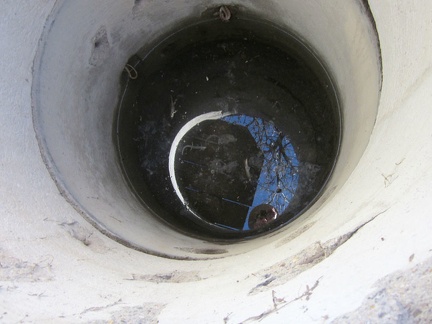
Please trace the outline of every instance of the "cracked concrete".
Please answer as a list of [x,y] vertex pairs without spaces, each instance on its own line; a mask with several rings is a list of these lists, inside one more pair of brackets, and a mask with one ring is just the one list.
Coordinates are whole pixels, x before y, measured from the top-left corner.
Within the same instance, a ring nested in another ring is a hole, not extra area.
[[[325,241],[324,243],[318,242],[313,243],[295,255],[281,261],[270,267],[264,269],[251,275],[262,280],[262,281],[249,291],[250,296],[251,295],[259,293],[281,285],[285,283],[298,275],[319,263],[330,256],[333,252],[346,242],[362,228],[374,220],[379,216],[385,213],[389,209],[387,209],[377,214],[351,231],[338,237]],[[305,226],[299,230],[305,231],[309,227]]]
[[191,282],[203,280],[200,276],[198,271],[187,271],[189,272],[181,271],[175,271],[168,273],[161,273],[152,275],[146,274],[132,274],[130,278],[124,280],[140,281],[144,281],[158,283],[174,283]]
[[312,227],[313,227],[316,222],[311,222],[309,223],[304,225],[286,237],[285,237],[277,242],[275,246],[277,248],[282,246],[288,243],[296,238],[308,230]]
[[[261,320],[271,315],[277,313],[281,309],[289,305],[294,302],[295,302],[304,298],[307,302],[311,297],[313,292],[318,286],[320,282],[321,278],[318,278],[312,286],[306,285],[306,288],[302,294],[290,300],[285,300],[285,298],[281,298],[276,296],[274,289],[272,292],[272,297],[273,307],[269,309],[258,315],[250,317],[239,323],[242,324],[249,323],[253,323]],[[224,318],[224,322],[228,324],[229,316]]]
[[98,236],[100,236],[100,232],[90,231],[89,229],[82,226],[76,221],[70,222],[64,222],[57,224],[66,230],[72,237],[80,242],[91,250],[97,253],[105,253],[109,251],[109,248],[105,245],[103,240]]

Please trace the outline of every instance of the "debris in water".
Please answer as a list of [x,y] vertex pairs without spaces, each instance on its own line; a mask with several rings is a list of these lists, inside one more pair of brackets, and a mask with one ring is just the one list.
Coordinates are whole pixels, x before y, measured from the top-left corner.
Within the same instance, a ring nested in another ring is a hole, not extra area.
[[219,17],[221,21],[225,22],[229,22],[229,21],[231,18],[231,12],[227,6],[221,6],[219,10]]

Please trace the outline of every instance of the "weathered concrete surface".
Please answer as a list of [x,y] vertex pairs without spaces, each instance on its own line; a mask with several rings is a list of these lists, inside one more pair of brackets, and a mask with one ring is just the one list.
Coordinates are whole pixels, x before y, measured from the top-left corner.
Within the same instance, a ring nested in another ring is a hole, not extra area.
[[[94,229],[60,196],[41,159],[32,124],[30,92],[33,60],[44,23],[55,1],[9,1],[0,3],[0,217],[0,322],[150,322],[236,323],[261,319],[263,323],[288,322],[349,322],[363,320],[397,322],[430,322],[430,259],[432,255],[430,236],[432,228],[429,212],[431,208],[432,112],[430,108],[432,101],[432,52],[429,40],[432,35],[432,2],[425,0],[371,1],[381,42],[384,73],[383,89],[377,122],[368,148],[349,180],[333,199],[312,218],[295,222],[292,230],[278,236],[276,240],[241,256],[209,261],[174,261],[146,255],[117,244]],[[327,257],[320,248],[305,263],[314,265],[268,289],[254,294],[248,293],[263,281],[261,271],[268,270],[270,277],[276,273],[272,267],[293,256],[304,257],[301,247],[321,242],[330,242],[351,232],[378,214]]]
[[[375,285],[375,291],[367,296],[360,307],[354,311],[335,319],[332,323],[336,324],[343,323],[358,323],[362,322],[366,319],[368,323],[428,323],[432,318],[432,296],[429,291],[432,291],[432,257],[418,264],[416,266],[404,271],[398,271],[379,280]],[[409,262],[413,262],[416,254],[412,254],[409,258]]]

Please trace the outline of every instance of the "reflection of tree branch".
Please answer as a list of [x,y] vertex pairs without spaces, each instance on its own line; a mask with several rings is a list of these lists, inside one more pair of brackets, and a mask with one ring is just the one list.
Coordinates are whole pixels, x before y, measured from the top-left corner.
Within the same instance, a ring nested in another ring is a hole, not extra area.
[[266,122],[260,118],[242,115],[238,116],[229,117],[229,122],[235,124],[247,127],[256,142],[257,147],[262,151],[263,161],[260,177],[257,184],[257,191],[263,192],[263,201],[276,207],[280,213],[288,206],[295,192],[296,182],[294,177],[298,167],[293,165],[293,160],[295,157],[292,146],[288,138],[271,123]]
[[279,170],[275,170],[276,172],[275,171],[276,175],[276,184],[278,190],[280,187],[280,181],[281,183],[279,175]]
[[289,142],[288,141],[285,147],[283,144],[283,141],[284,137],[282,133],[279,133],[279,136],[277,142],[278,143],[277,146],[279,148],[279,152],[283,157],[290,167],[291,170],[292,168],[292,163],[291,159],[287,156],[286,151],[286,147],[287,146],[291,143]]

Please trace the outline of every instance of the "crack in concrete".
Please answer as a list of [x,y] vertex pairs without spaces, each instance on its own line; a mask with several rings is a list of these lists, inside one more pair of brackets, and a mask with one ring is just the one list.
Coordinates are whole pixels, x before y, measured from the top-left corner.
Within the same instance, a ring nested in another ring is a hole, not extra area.
[[[308,301],[312,295],[313,292],[318,286],[322,277],[317,279],[312,287],[310,287],[307,284],[305,291],[299,296],[288,301],[285,300],[285,298],[280,298],[276,297],[276,294],[274,290],[272,292],[272,297],[273,307],[264,312],[259,315],[250,317],[243,321],[238,324],[242,324],[249,323],[253,322],[260,321],[266,317],[276,312],[292,303],[301,299],[305,297],[306,301]],[[223,320],[227,323],[228,317]]]
[[[317,242],[309,246],[297,254],[268,268],[261,270],[259,274],[264,273],[265,280],[253,288],[249,293],[250,296],[268,290],[272,287],[279,286],[288,281],[302,272],[312,267],[331,255],[337,249],[345,243],[357,233],[362,228],[390,209],[388,208],[359,225],[351,231],[336,238],[328,240],[324,243]],[[276,295],[276,291],[272,290],[272,307],[258,315],[250,317],[239,323],[242,324],[260,321],[266,317],[295,302],[304,298],[307,302],[311,297],[313,292],[318,286],[322,277],[319,277],[312,286],[306,285],[305,291],[299,296],[288,301],[283,297],[279,299]],[[228,323],[230,314],[224,318],[224,323]]]
[[204,279],[199,276],[199,271],[177,271],[177,270],[170,273],[160,274],[131,274],[131,278],[123,279],[130,281],[144,281],[158,283],[175,283],[194,282],[199,281]]
[[299,228],[295,231],[286,237],[285,237],[278,242],[277,242],[275,246],[276,248],[286,244],[288,243],[302,234],[311,228],[317,222],[311,222]]
[[103,306],[91,307],[86,309],[79,314],[82,315],[88,312],[96,312],[107,309],[108,308],[115,306],[121,303],[122,301],[122,299],[119,299],[119,300],[110,304]]
[[249,295],[253,295],[270,289],[270,288],[282,285],[301,273],[309,269],[322,261],[331,255],[337,249],[345,243],[357,233],[362,228],[384,213],[388,211],[389,208],[372,217],[372,218],[358,226],[349,232],[336,238],[330,239],[323,243],[319,242],[315,242],[293,256],[279,262],[270,267],[261,270],[253,275],[257,277],[261,277],[262,281],[249,291]]

